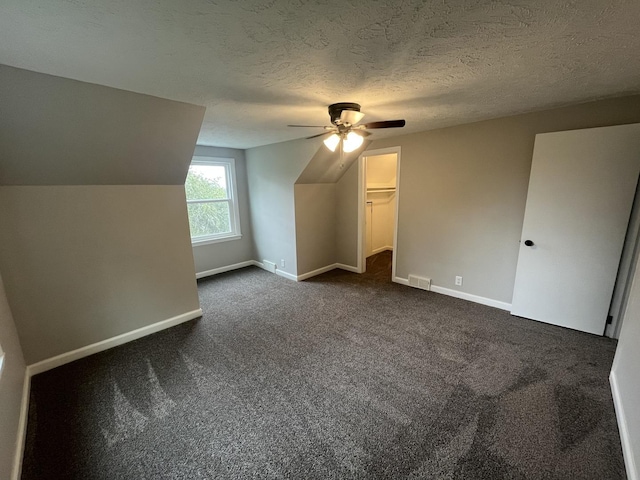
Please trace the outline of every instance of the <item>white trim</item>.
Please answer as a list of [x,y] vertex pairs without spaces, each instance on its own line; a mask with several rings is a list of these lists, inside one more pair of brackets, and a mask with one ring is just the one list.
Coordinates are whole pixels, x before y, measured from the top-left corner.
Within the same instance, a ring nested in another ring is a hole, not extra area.
[[302,281],[315,276],[325,273],[334,269],[337,268],[337,264],[332,264],[297,276],[296,279],[298,281]]
[[251,264],[266,271],[270,273],[274,273],[277,275],[281,276],[290,280],[297,281],[297,279],[296,275],[286,272],[277,268],[277,264],[274,271],[269,270],[265,267],[264,263],[253,260]]
[[357,267],[352,266],[340,263],[336,263],[335,266],[336,268],[340,269],[354,273],[361,273]]
[[36,375],[79,359],[129,342],[202,316],[202,310],[198,309],[123,334],[65,353],[44,360],[27,366],[25,372],[17,441],[11,480],[20,480],[25,444],[29,404],[31,376]]
[[[204,237],[195,237],[195,240],[192,239],[192,247],[197,247],[205,245],[219,243],[229,241],[237,240],[242,238],[242,235],[238,234],[231,234],[231,235],[219,237],[212,238]],[[202,238],[202,240],[197,240],[197,238]]]
[[21,476],[24,450],[26,439],[30,392],[30,385],[32,373],[30,368],[26,367],[25,371],[20,413],[17,436],[15,453],[11,477],[11,480],[19,480]]
[[[508,311],[510,311],[512,306],[508,303],[459,291],[435,285],[432,282],[430,291],[441,294],[469,301]],[[408,279],[397,277],[395,275],[391,277],[393,282],[409,286],[409,282]]]
[[392,259],[392,279],[396,274],[399,216],[400,186],[401,146],[395,146],[386,148],[363,151],[358,158],[358,221],[357,262],[359,271],[356,273],[364,273],[366,270],[366,235],[364,227],[365,219],[366,189],[366,157],[391,154],[396,154],[396,162],[397,166],[396,177],[395,202],[394,234],[392,251],[394,246],[396,253]]
[[[235,158],[231,157],[211,157],[204,155],[194,155],[190,165],[215,166],[221,166],[225,167],[227,191],[228,195],[226,199],[209,199],[214,202],[221,201],[226,201],[229,205],[230,223],[231,231],[225,234],[201,236],[202,237],[191,237],[192,242],[192,246],[206,245],[207,244],[235,240],[241,238],[241,229],[239,211],[239,201],[237,191],[237,180],[235,164]],[[189,199],[186,203],[189,204]]]
[[26,366],[23,387],[20,416],[19,420],[14,460],[12,469],[11,480],[19,480],[21,475],[28,422],[31,377],[36,375],[79,359],[129,342],[185,322],[202,316],[202,309],[197,309],[117,336],[87,346]]
[[459,291],[438,286],[432,284],[430,290],[434,292],[477,303],[508,311],[511,311],[511,304],[504,302]]
[[[196,279],[198,279],[238,269],[243,268],[249,266],[254,266],[257,262],[250,260],[251,261],[246,261],[213,269],[208,270],[201,272],[196,273]],[[262,267],[262,263],[260,266]]]
[[395,222],[394,228],[393,247],[396,249],[392,258],[392,278],[396,276],[397,268],[398,237],[399,221],[399,210],[401,178],[401,146],[393,147],[396,152],[397,167],[396,178],[395,209],[395,214],[394,218]]
[[364,273],[366,270],[366,234],[364,230],[365,216],[366,192],[366,181],[365,177],[366,165],[366,158],[363,151],[358,158],[358,183],[357,190],[358,194],[357,229],[357,273]]
[[49,358],[28,366],[31,375],[35,375],[85,357],[129,342],[185,322],[202,316],[201,308],[140,328],[84,347]]
[[298,281],[298,277],[295,275],[276,268],[276,269],[275,273],[278,275],[293,281]]
[[384,251],[393,251],[393,247],[391,246],[382,246],[384,247],[380,247],[372,251],[372,255],[383,252]]
[[226,157],[206,155],[199,155],[193,154],[191,164],[204,165],[209,165],[222,164],[229,163],[230,159],[235,161],[235,157]]
[[339,263],[335,263],[314,270],[300,275],[295,275],[276,269],[275,273],[288,279],[293,280],[299,282],[322,274],[335,269],[340,269],[351,272],[356,273],[361,273],[357,267]]
[[640,480],[631,445],[631,440],[627,426],[626,417],[624,411],[623,406],[618,387],[617,379],[614,371],[612,370],[609,377],[619,431],[625,464],[626,471],[628,480]]

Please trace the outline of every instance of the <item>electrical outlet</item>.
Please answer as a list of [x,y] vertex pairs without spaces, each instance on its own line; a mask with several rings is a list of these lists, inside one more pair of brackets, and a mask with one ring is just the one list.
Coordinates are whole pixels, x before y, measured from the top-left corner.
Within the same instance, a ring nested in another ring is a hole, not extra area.
[[281,267],[284,268],[285,266],[285,259],[281,259]]
[[463,277],[461,276],[456,276],[455,279],[455,285],[458,286],[462,286],[463,282]]

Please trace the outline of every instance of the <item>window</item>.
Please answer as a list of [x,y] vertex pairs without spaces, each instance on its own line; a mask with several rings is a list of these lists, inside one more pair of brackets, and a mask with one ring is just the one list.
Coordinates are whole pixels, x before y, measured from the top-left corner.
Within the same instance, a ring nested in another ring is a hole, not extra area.
[[205,157],[195,156],[188,171],[185,187],[191,236],[193,245],[219,242],[241,238],[236,188],[234,159]]

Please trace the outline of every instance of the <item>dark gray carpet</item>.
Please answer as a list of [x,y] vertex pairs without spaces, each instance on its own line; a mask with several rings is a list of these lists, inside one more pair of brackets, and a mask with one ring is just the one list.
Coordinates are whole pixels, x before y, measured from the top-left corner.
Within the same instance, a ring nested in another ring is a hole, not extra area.
[[513,317],[504,311],[390,283],[389,253],[372,257],[368,274],[362,276],[337,270],[298,284],[252,267],[207,279],[198,284],[205,317],[33,377],[23,480],[37,479],[358,478],[517,479],[624,479],[624,467],[608,380],[615,341]]

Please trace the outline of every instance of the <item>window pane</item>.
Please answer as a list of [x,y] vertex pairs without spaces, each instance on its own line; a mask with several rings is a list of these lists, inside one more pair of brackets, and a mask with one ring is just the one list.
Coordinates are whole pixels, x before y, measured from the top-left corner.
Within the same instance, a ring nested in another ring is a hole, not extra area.
[[191,236],[194,237],[231,233],[230,210],[230,206],[228,202],[217,202],[213,203],[207,203],[187,204],[188,208]]
[[192,165],[189,169],[185,185],[186,196],[187,200],[216,199],[224,199],[229,198],[226,179],[226,168],[222,165]]

